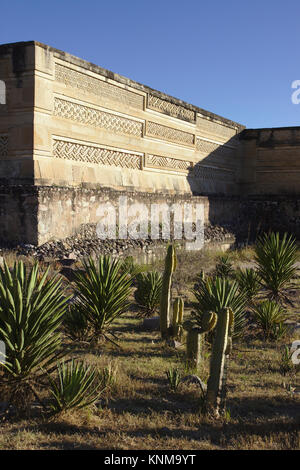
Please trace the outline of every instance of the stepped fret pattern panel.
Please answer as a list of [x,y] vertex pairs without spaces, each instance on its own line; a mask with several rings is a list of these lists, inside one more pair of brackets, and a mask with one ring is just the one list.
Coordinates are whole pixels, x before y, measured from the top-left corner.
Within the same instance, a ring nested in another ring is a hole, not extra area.
[[54,106],[54,115],[72,120],[80,123],[102,128],[120,134],[126,134],[141,137],[143,132],[143,123],[130,119],[125,118],[117,115],[86,106],[61,99],[55,97]]
[[176,129],[166,126],[150,121],[147,122],[146,131],[147,135],[161,139],[177,143],[186,145],[193,146],[195,137],[194,134],[187,133],[187,132]]
[[171,169],[177,171],[182,171],[187,172],[191,167],[191,162],[186,161],[177,159],[170,157],[161,156],[157,155],[150,154],[146,155],[146,167],[148,166],[149,167]]
[[199,165],[195,165],[193,169],[192,168],[191,176],[192,176],[198,179],[213,180],[217,180],[229,182],[234,182],[235,178],[235,173],[233,170],[229,170],[221,168],[206,167],[204,166]]
[[144,96],[141,95],[111,84],[99,79],[98,79],[56,63],[55,70],[55,79],[60,82],[66,85],[98,96],[107,101],[114,100],[123,105],[135,108],[142,109],[144,108]]
[[235,150],[229,147],[212,142],[207,141],[199,138],[197,138],[196,143],[196,149],[201,152],[205,154],[206,156],[213,153],[215,154],[219,154],[226,157],[227,156],[233,156]]
[[203,130],[203,131],[213,135],[219,136],[225,139],[229,139],[234,137],[236,134],[236,130],[232,128],[225,126],[201,117],[197,116],[197,127],[200,131]]
[[99,146],[88,145],[84,144],[66,141],[65,140],[53,139],[53,156],[60,159],[77,161],[78,162],[84,162],[103,165],[134,169],[141,169],[141,162],[142,156],[111,149],[103,148]]
[[0,135],[0,155],[1,157],[5,157],[8,156],[8,136],[6,135]]
[[195,122],[195,112],[188,109],[182,106],[180,106],[162,99],[153,95],[149,94],[148,97],[147,107],[156,111],[167,114],[173,117],[188,121]]

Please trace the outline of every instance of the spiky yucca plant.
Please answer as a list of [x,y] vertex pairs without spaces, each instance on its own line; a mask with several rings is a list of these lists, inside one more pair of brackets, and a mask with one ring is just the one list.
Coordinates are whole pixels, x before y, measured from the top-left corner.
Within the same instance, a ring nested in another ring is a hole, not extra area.
[[294,365],[292,362],[292,353],[290,352],[290,348],[286,345],[284,345],[282,352],[280,361],[279,366],[279,370],[281,375],[285,376],[294,369]]
[[104,388],[109,388],[113,386],[116,383],[117,379],[118,371],[118,367],[116,363],[110,362],[108,365],[99,370],[99,374],[102,385],[103,384]]
[[254,312],[256,321],[262,329],[266,338],[268,339],[275,336],[276,334],[276,330],[283,322],[287,318],[284,309],[277,303],[275,301],[265,300],[255,307]]
[[166,371],[167,378],[171,389],[171,390],[175,392],[180,384],[181,382],[181,374],[178,368],[171,368]]
[[123,271],[130,274],[133,277],[142,272],[144,268],[134,262],[134,258],[132,256],[128,256],[124,259],[123,259],[121,268],[121,272],[123,272]]
[[110,327],[114,320],[127,311],[129,306],[129,297],[131,292],[133,276],[124,268],[122,261],[105,256],[100,256],[96,262],[91,258],[83,261],[83,272],[77,273],[74,283],[78,300],[78,305],[86,317],[93,333],[93,338],[96,342],[101,336],[113,342],[107,335]]
[[260,282],[260,277],[258,273],[252,268],[247,268],[244,270],[238,269],[236,272],[236,279],[239,285],[240,290],[245,293],[248,302],[251,303],[258,293],[261,287]]
[[283,338],[287,335],[289,330],[288,325],[284,323],[284,321],[278,323],[273,325],[272,331],[271,335],[274,340],[279,340]]
[[64,316],[63,323],[64,329],[66,334],[71,340],[83,342],[88,340],[89,332],[89,326],[87,318],[83,309],[82,309],[80,304],[74,303],[69,305]]
[[216,265],[215,272],[216,277],[225,278],[231,277],[233,275],[234,271],[233,266],[228,255],[226,254],[219,257]]
[[271,233],[269,234],[265,234],[261,237],[258,240],[255,247],[255,260],[257,264],[259,277],[260,276],[263,287],[268,291],[268,297],[272,300],[289,300],[285,292],[285,291],[296,272],[295,262],[297,261],[297,246],[294,237],[285,233],[281,239],[279,233]]
[[156,271],[150,271],[145,273],[139,273],[136,277],[137,284],[137,288],[134,294],[135,299],[138,305],[141,310],[141,316],[150,317],[156,312],[159,307],[160,303],[161,294],[162,286],[162,278],[161,274]]
[[25,405],[30,391],[36,395],[35,386],[40,384],[40,380],[53,365],[60,356],[59,349],[61,344],[60,335],[58,329],[61,325],[67,301],[61,288],[61,279],[56,277],[49,278],[49,267],[42,275],[37,262],[32,268],[27,269],[22,261],[16,262],[10,271],[6,261],[0,269],[0,339],[6,344],[6,359],[3,365],[4,374],[3,383],[7,384],[11,391],[10,400],[18,406]]
[[195,306],[196,311],[191,313],[195,322],[201,327],[203,319],[203,314],[206,312],[214,312],[218,314],[225,308],[231,308],[234,313],[234,319],[235,317],[233,336],[234,338],[238,336],[242,335],[247,322],[246,320],[245,313],[246,298],[244,293],[239,291],[239,287],[237,282],[222,278],[217,278],[213,279],[207,277],[204,282],[197,285],[193,292],[197,300],[194,306]]
[[88,406],[94,403],[98,399],[103,390],[99,391],[101,384],[98,380],[98,374],[96,369],[86,365],[82,362],[77,362],[72,359],[72,361],[68,363],[62,362],[57,364],[57,376],[55,379],[49,376],[50,389],[51,397],[49,405],[53,413],[61,413],[74,408],[80,409]]

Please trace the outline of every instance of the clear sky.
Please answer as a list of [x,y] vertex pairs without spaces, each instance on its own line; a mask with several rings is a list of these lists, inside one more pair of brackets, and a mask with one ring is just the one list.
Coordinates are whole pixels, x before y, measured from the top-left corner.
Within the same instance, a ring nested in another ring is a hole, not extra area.
[[300,0],[113,0],[0,0],[0,43],[35,40],[65,51],[144,84],[250,127],[300,126],[300,104],[292,104],[292,82],[300,79]]

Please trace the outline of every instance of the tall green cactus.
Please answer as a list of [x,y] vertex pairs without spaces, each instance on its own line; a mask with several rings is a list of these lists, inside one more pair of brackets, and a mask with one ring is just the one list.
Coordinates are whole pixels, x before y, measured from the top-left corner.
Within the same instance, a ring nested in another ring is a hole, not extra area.
[[169,335],[170,319],[171,288],[172,280],[172,275],[176,268],[176,253],[174,245],[169,245],[166,256],[165,261],[165,268],[163,276],[162,287],[161,299],[160,304],[160,325],[161,335],[163,339],[167,339]]
[[220,403],[220,409],[223,410],[226,408],[227,388],[227,374],[229,358],[230,355],[232,350],[232,339],[234,327],[234,313],[232,309],[228,308],[229,314],[228,338],[225,354],[224,371],[223,375],[221,392]]
[[219,312],[216,328],[215,339],[213,345],[210,367],[210,374],[207,386],[206,406],[209,411],[213,411],[217,416],[219,413],[220,404],[224,406],[226,394],[227,362],[231,350],[232,344],[232,335],[234,320],[234,315],[232,309],[226,308]]
[[172,329],[172,333],[174,338],[179,340],[180,342],[182,339],[183,330],[182,323],[183,325],[184,307],[184,302],[182,298],[178,297],[179,298],[176,298],[173,304],[173,308]]
[[199,365],[201,360],[202,342],[202,334],[200,333],[200,329],[195,327],[188,330],[187,333],[186,348],[186,352],[187,362],[190,367],[197,369]]
[[189,365],[197,369],[201,360],[201,356],[203,341],[203,334],[212,330],[216,326],[217,320],[217,314],[213,312],[207,312],[202,315],[202,319],[201,326],[196,325],[192,322],[188,321],[184,323],[184,327],[187,331],[186,351],[187,361]]

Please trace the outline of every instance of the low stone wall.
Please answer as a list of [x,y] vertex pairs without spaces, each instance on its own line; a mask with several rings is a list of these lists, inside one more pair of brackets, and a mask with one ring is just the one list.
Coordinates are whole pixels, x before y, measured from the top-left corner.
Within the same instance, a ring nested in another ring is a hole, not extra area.
[[120,196],[127,197],[128,206],[134,203],[140,203],[145,204],[150,212],[151,204],[164,204],[171,205],[176,203],[203,204],[204,208],[204,221],[206,225],[221,226],[235,234],[238,241],[255,240],[256,236],[263,231],[274,230],[282,232],[288,231],[300,239],[300,198],[294,197],[256,197],[248,198],[213,196],[191,196],[120,191],[105,189],[68,188],[58,187],[35,187],[30,185],[24,186],[0,186],[0,215],[2,222],[0,226],[0,245],[5,246],[14,246],[20,244],[28,244],[41,245],[50,240],[64,239],[74,235],[83,229],[84,225],[95,224],[99,221],[97,210],[100,204],[111,203],[117,210]]
[[16,186],[0,186],[0,244],[3,246],[13,246],[20,243],[28,243],[39,244],[37,228],[38,224],[38,192],[37,188],[31,185],[20,185]]
[[134,204],[144,204],[147,208],[150,214],[151,208],[151,204],[162,204],[171,205],[177,203],[183,204],[186,203],[200,203],[204,205],[205,218],[208,220],[209,212],[209,202],[207,197],[195,197],[191,198],[191,196],[150,193],[145,193],[133,191],[117,191],[110,189],[97,189],[54,187],[38,187],[38,204],[39,208],[38,225],[38,236],[39,244],[43,243],[52,238],[60,238],[62,239],[74,234],[85,224],[97,223],[100,220],[97,211],[100,205],[110,203],[118,212],[119,200],[120,197],[126,197],[128,207]]
[[244,198],[240,200],[237,222],[234,230],[237,235],[237,239],[244,240],[254,241],[257,236],[262,232],[277,231],[281,233],[287,232],[294,235],[300,241],[300,197],[286,197],[270,196],[268,197],[262,196],[260,197]]
[[197,204],[204,205],[204,220],[206,224],[231,226],[238,210],[239,202],[237,198],[233,198],[194,196],[163,193],[145,193],[133,191],[120,191],[104,188],[100,189],[40,186],[4,186],[0,187],[1,218],[5,222],[0,225],[0,243],[8,245],[7,240],[11,246],[27,243],[40,245],[50,240],[62,239],[74,235],[86,224],[96,224],[99,220],[97,210],[101,204],[109,203],[118,211],[119,197],[127,197],[128,208],[133,204],[145,204],[150,214],[151,210],[151,204],[162,204],[170,206],[174,204],[191,204],[193,208]]

